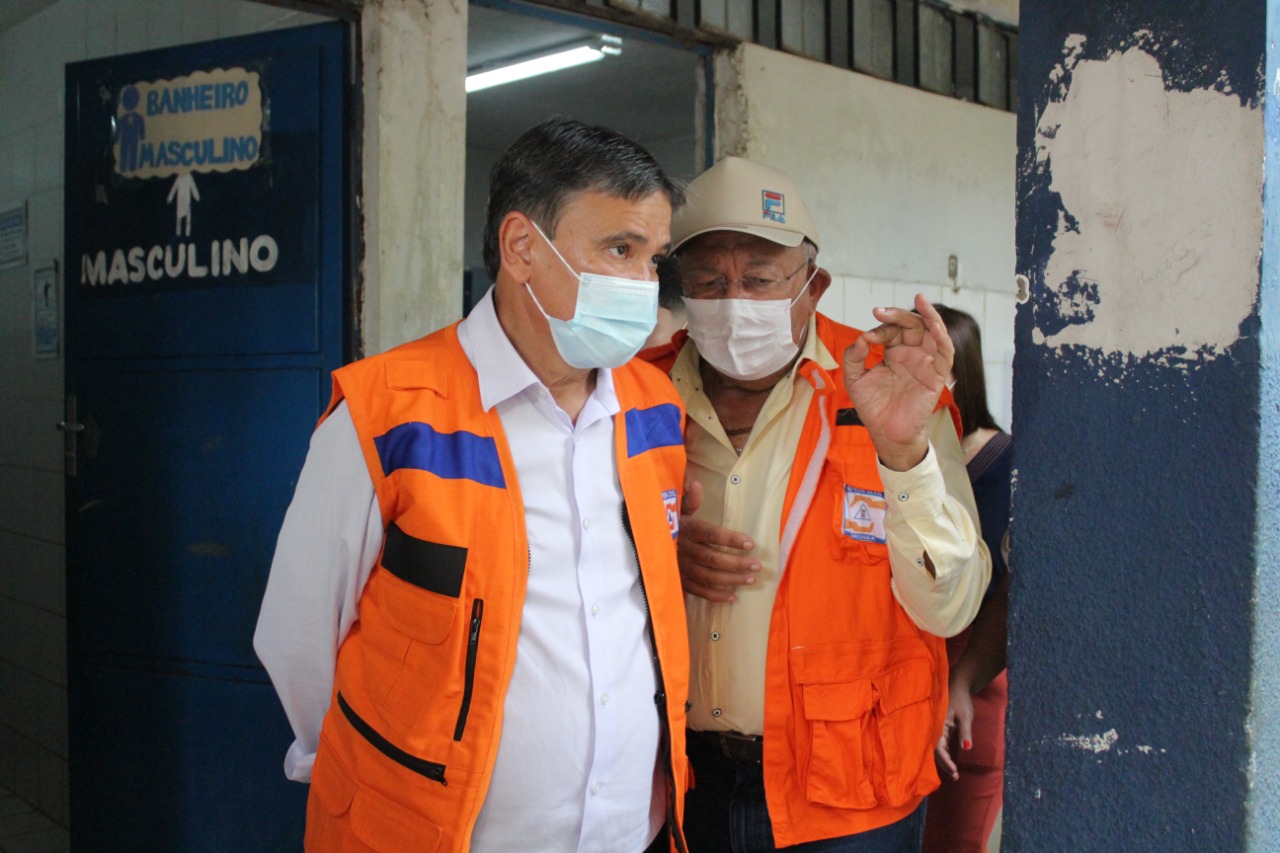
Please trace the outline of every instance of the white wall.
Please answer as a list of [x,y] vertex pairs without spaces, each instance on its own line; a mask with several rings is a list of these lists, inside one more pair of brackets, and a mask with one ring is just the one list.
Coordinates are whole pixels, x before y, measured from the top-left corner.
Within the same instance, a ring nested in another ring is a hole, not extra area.
[[27,203],[30,264],[0,271],[0,783],[63,824],[67,819],[67,751],[64,494],[61,435],[52,428],[62,415],[63,360],[35,360],[31,340],[31,269],[62,257],[63,181],[63,64],[76,61],[317,22],[317,17],[236,0],[63,0],[0,34],[0,210]]
[[[1001,425],[1010,426],[1014,313],[1015,115],[914,89],[754,45],[745,45],[717,64],[717,156],[742,155],[787,171],[796,180],[817,222],[822,238],[820,261],[835,277],[819,309],[859,329],[874,325],[870,308],[881,305],[910,305],[915,292],[973,314],[982,327],[990,409]],[[947,259],[953,253],[959,258],[958,292],[947,277]]]

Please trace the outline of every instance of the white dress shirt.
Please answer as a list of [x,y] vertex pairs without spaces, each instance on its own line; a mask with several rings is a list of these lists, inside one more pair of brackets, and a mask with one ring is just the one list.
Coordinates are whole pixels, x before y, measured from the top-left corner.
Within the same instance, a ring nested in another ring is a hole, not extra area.
[[[505,699],[504,724],[492,779],[472,836],[471,851],[643,851],[665,820],[665,784],[659,768],[659,725],[647,619],[634,547],[622,524],[623,501],[614,452],[613,416],[619,408],[609,370],[598,370],[596,387],[574,423],[511,346],[497,318],[492,289],[459,327],[459,342],[478,375],[484,409],[496,408],[511,448],[523,502],[530,549],[530,568],[514,671]],[[330,702],[336,651],[358,614],[358,598],[380,552],[384,533],[377,501],[345,403],[317,429],[279,539],[254,645],[274,681],[296,735],[284,763],[288,778],[309,781],[321,721]]]

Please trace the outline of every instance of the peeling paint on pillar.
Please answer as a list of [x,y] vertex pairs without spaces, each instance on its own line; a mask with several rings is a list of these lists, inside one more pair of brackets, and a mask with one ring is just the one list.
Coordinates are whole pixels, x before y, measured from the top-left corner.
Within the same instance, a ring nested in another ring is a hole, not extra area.
[[[1078,344],[1103,354],[1150,358],[1184,367],[1201,357],[1215,358],[1240,337],[1240,325],[1254,309],[1253,289],[1221,287],[1222,280],[1241,282],[1256,276],[1260,249],[1262,162],[1257,103],[1242,103],[1225,80],[1215,88],[1169,89],[1158,58],[1163,48],[1152,33],[1136,33],[1133,45],[1095,59],[1082,58],[1087,39],[1075,33],[1065,40],[1062,60],[1052,71],[1053,89],[1036,125],[1036,164],[1049,178],[1049,190],[1060,197],[1062,207],[1043,277],[1049,297],[1038,304],[1034,338],[1056,346]],[[1237,194],[1216,192],[1222,186],[1256,187],[1257,204],[1241,204]]]
[[1021,6],[1017,271],[1030,281],[1029,300],[1018,309],[1014,373],[1014,433],[1018,439],[1010,629],[1010,690],[1005,845],[1012,850],[1224,851],[1245,849],[1252,744],[1249,729],[1258,556],[1254,539],[1264,515],[1260,499],[1260,374],[1263,344],[1259,300],[1263,251],[1263,72],[1266,2],[1190,4],[1177,0],[1066,4],[1051,0],[1024,0]]

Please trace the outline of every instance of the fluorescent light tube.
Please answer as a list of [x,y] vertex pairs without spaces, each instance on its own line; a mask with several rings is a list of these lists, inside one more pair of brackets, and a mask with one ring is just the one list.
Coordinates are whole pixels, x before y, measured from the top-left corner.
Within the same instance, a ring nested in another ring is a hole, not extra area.
[[603,59],[605,54],[599,49],[587,45],[574,48],[472,75],[466,76],[465,91],[469,93],[547,73],[552,72]]

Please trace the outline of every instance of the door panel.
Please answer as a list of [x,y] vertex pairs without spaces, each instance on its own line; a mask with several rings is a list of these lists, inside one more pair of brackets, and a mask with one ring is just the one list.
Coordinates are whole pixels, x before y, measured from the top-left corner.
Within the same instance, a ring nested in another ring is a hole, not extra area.
[[68,434],[74,461],[67,478],[69,755],[73,849],[96,851],[290,850],[300,848],[307,787],[286,781],[281,765],[291,737],[283,712],[252,650],[252,635],[278,529],[306,451],[310,428],[329,396],[329,373],[342,362],[349,242],[345,140],[348,32],[335,23],[69,65],[67,70],[66,235],[67,389],[75,404]]

